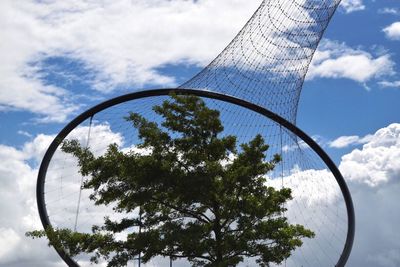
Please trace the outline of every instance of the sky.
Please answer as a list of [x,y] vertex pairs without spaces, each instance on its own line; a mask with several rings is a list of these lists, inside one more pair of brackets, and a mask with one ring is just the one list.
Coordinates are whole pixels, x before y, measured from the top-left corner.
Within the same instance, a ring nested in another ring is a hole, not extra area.
[[[30,240],[23,235],[27,231],[41,228],[34,195],[38,167],[44,153],[54,136],[73,118],[90,107],[107,99],[144,88],[174,87],[189,79],[214,58],[230,41],[260,4],[261,0],[200,0],[196,1],[174,0],[129,0],[111,1],[73,0],[69,1],[33,0],[14,1],[4,0],[0,2],[0,57],[2,61],[0,72],[0,213],[0,266],[58,266],[64,266],[52,249],[47,247],[45,241]],[[400,266],[400,235],[397,226],[400,222],[400,104],[400,0],[343,0],[324,35],[309,69],[300,99],[297,121],[297,125],[316,140],[334,160],[346,179],[354,201],[357,222],[355,244],[347,266],[386,267]]]

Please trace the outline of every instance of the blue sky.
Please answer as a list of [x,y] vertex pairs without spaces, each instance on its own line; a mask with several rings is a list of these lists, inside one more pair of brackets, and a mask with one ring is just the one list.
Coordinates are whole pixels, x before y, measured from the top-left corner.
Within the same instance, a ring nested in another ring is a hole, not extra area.
[[[338,10],[330,23],[324,36],[327,39],[334,40],[353,48],[362,50],[375,56],[388,54],[394,64],[392,73],[389,71],[381,77],[373,77],[360,81],[339,75],[335,78],[322,78],[314,79],[305,83],[299,107],[298,125],[309,133],[319,135],[326,140],[332,140],[340,136],[353,135],[364,136],[399,120],[400,107],[397,103],[399,96],[398,86],[383,86],[384,81],[395,82],[399,80],[398,62],[400,61],[400,50],[399,41],[394,38],[388,38],[383,29],[399,20],[398,5],[395,1],[363,1],[364,9],[348,13]],[[328,149],[337,162],[343,151],[335,151]]]
[[[0,69],[0,161],[0,209],[0,213],[10,213],[7,219],[0,218],[0,266],[24,266],[31,259],[39,265],[45,262],[50,266],[58,266],[57,258],[49,247],[40,248],[25,240],[24,231],[40,226],[36,211],[34,189],[38,163],[53,135],[59,132],[67,122],[88,108],[107,99],[139,89],[177,86],[197,73],[223,49],[241,28],[262,0],[213,0],[190,1],[178,0],[166,1],[162,0],[80,1],[5,1],[0,2],[0,51],[2,62]],[[396,0],[344,0],[331,21],[310,67],[303,89],[298,110],[297,125],[320,143],[340,168],[348,182],[354,198],[358,220],[358,236],[349,266],[400,266],[400,238],[396,225],[400,223],[398,198],[400,186],[400,2]]]

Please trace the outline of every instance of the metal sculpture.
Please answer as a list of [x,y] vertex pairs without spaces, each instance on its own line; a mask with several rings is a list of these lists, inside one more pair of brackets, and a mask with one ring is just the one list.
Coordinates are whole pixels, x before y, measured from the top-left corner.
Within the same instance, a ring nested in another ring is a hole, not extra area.
[[[86,133],[84,140],[87,146],[99,151],[103,150],[107,143],[101,144],[94,136],[98,127],[124,141],[125,148],[134,145],[137,141],[137,136],[133,136],[122,120],[127,111],[134,110],[150,118],[155,118],[150,108],[155,104],[159,104],[169,93],[197,95],[219,110],[228,132],[235,133],[243,142],[256,133],[262,134],[273,151],[282,155],[283,160],[278,171],[270,176],[273,181],[280,181],[280,186],[297,190],[301,187],[304,192],[298,192],[291,204],[289,219],[303,224],[316,231],[316,239],[307,243],[286,261],[284,266],[344,266],[349,256],[354,239],[355,219],[351,196],[340,172],[322,149],[307,135],[295,126],[298,104],[303,83],[309,65],[323,33],[340,1],[336,0],[265,0],[244,27],[228,46],[206,67],[198,74],[178,88],[140,91],[112,99],[98,105],[81,114],[70,123],[57,135],[44,156],[39,172],[37,187],[37,198],[40,216],[44,227],[68,227],[76,231],[78,227],[85,228],[85,223],[77,219],[86,216],[93,220],[93,212],[100,214],[104,211],[93,211],[82,194],[82,177],[77,170],[74,162],[60,151],[59,146],[62,141]],[[72,259],[65,250],[57,249],[58,253],[69,266],[79,266],[76,259]],[[60,212],[70,213],[70,219],[58,214],[61,204],[66,202]],[[69,189],[75,185],[74,193]],[[107,211],[102,214],[109,215],[111,211]],[[68,198],[74,199],[70,204]]]

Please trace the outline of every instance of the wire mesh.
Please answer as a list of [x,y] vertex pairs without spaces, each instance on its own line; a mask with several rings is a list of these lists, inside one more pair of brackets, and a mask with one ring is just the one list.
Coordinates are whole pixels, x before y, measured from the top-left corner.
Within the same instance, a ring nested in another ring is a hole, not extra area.
[[[287,129],[268,118],[251,110],[218,100],[205,99],[208,107],[219,110],[222,104],[225,108],[220,111],[220,117],[224,127],[223,135],[236,135],[238,144],[249,142],[257,134],[261,134],[270,147],[267,158],[271,158],[275,154],[281,154],[283,161],[271,172],[267,173],[268,179],[268,185],[279,189],[283,187],[292,189],[294,199],[287,203],[287,210],[286,215],[290,223],[301,224],[315,232],[315,238],[303,240],[304,244],[299,248],[283,263],[278,266],[334,266],[341,254],[345,243],[347,231],[347,218],[345,202],[335,178],[326,165],[310,147],[296,137]],[[46,177],[45,188],[45,202],[51,224],[55,227],[73,229],[77,214],[77,205],[80,204],[76,230],[80,232],[90,232],[93,225],[102,225],[104,217],[108,216],[115,219],[121,219],[125,216],[132,217],[139,216],[137,211],[131,214],[119,214],[114,212],[111,206],[95,206],[93,201],[89,200],[90,190],[80,190],[81,180],[87,178],[80,175],[75,158],[62,152],[58,147],[50,163]],[[168,96],[161,96],[128,101],[94,114],[91,124],[89,118],[67,135],[66,140],[77,139],[83,147],[89,142],[89,149],[97,156],[102,155],[111,143],[117,143],[121,151],[134,151],[140,142],[137,131],[124,118],[131,112],[137,113],[151,121],[160,123],[163,119],[152,110],[153,105],[160,105]],[[168,266],[170,259],[157,257],[145,266]],[[257,266],[253,258],[246,258],[239,266]],[[174,262],[174,266],[190,266],[189,262],[182,260]],[[89,255],[84,255],[76,259],[82,266],[88,259]],[[130,231],[136,231],[140,229],[132,228],[120,234],[119,238],[124,239]],[[90,130],[90,141],[87,140]]]
[[[261,106],[279,115],[295,125],[300,94],[307,70],[321,37],[340,1],[336,0],[264,0],[245,26],[225,49],[206,67],[200,73],[179,87],[211,91],[233,96]],[[257,134],[261,134],[269,145],[268,155],[280,154],[283,160],[272,172],[268,173],[268,185],[278,188],[292,188],[293,200],[287,203],[287,216],[290,222],[301,224],[315,232],[315,238],[303,240],[304,244],[293,252],[289,258],[277,266],[335,266],[342,252],[346,240],[348,220],[345,201],[334,176],[320,157],[302,140],[292,132],[276,122],[256,112],[220,100],[204,99],[209,107],[219,110],[224,129],[223,135],[231,134],[236,136],[239,144],[248,142]],[[90,190],[81,190],[82,177],[78,169],[76,159],[64,153],[58,148],[50,162],[44,185],[46,209],[51,223],[54,227],[74,229],[80,232],[90,232],[92,225],[101,225],[105,216],[117,219],[124,215],[115,213],[112,206],[96,206],[89,200]],[[161,119],[151,108],[160,104],[167,96],[155,96],[147,98],[131,100],[98,112],[70,132],[65,139],[77,139],[82,145],[86,144],[95,155],[102,155],[111,143],[116,143],[122,151],[135,150],[140,141],[138,133],[124,118],[131,112],[136,112],[151,121],[160,123]],[[157,257],[145,266],[169,266],[169,259]],[[82,255],[75,259],[82,266],[88,263],[89,255]],[[238,266],[256,266],[255,259],[247,258]],[[189,262],[183,260],[173,261],[173,266],[190,266]],[[128,233],[140,230],[132,227],[118,237],[124,239]],[[138,210],[128,216],[139,217]],[[129,264],[137,266],[137,260],[132,260]]]
[[295,124],[298,104],[303,83],[310,63],[324,31],[341,0],[264,0],[248,22],[226,48],[206,67],[197,75],[180,86],[184,88],[189,88],[207,90],[234,96],[266,108]]

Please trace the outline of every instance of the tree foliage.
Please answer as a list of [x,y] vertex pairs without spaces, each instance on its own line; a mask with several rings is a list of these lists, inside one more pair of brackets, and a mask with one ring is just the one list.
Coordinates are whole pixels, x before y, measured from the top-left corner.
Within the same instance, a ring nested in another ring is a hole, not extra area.
[[[124,219],[116,221],[106,217],[102,226],[93,226],[93,233],[78,233],[65,229],[46,229],[51,245],[60,246],[72,256],[82,253],[92,254],[92,261],[96,262],[102,258],[108,260],[108,266],[123,266],[140,253],[144,263],[156,256],[188,259],[194,266],[235,266],[247,257],[255,259],[259,266],[267,266],[271,263],[280,263],[291,255],[292,251],[302,245],[302,238],[312,238],[315,234],[301,225],[289,224],[284,214],[286,202],[292,198],[290,189],[284,188],[279,190],[266,186],[266,176],[281,160],[280,155],[274,155],[271,160],[266,160],[268,148],[260,134],[250,141],[239,145],[234,135],[223,135],[224,128],[220,120],[218,111],[208,108],[201,98],[194,96],[174,96],[152,109],[164,119],[160,125],[132,112],[126,118],[138,131],[141,143],[137,146],[148,153],[124,152],[115,144],[111,144],[105,154],[97,157],[87,148],[82,147],[76,140],[65,141],[62,145],[62,150],[78,158],[80,173],[86,178],[82,188],[94,190],[90,197],[98,205],[114,205],[115,212],[124,214]],[[123,241],[115,239],[115,233],[127,232],[127,239]],[[44,236],[44,231],[35,231],[28,234],[33,237]],[[139,226],[143,229],[139,232],[131,230]],[[136,214],[139,209],[140,219]]]

